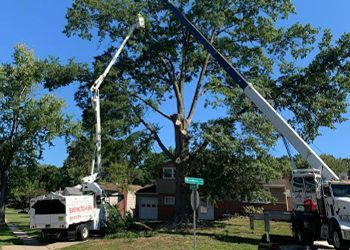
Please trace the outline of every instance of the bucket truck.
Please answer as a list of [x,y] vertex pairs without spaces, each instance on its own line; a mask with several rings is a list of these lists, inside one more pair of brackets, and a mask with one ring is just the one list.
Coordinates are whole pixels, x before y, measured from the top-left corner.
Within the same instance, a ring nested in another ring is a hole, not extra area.
[[[41,235],[43,239],[57,239],[63,236],[72,236],[78,239],[83,240],[87,239],[91,230],[100,230],[105,227],[106,215],[105,207],[106,203],[104,191],[95,181],[101,177],[102,172],[101,151],[101,132],[100,107],[99,88],[113,65],[122,51],[124,47],[136,28],[142,28],[146,25],[143,16],[138,16],[137,22],[131,27],[127,35],[118,49],[107,67],[103,73],[94,83],[90,89],[93,94],[92,100],[92,104],[95,114],[96,121],[95,142],[95,148],[94,157],[92,161],[91,171],[90,175],[83,178],[82,183],[72,188],[67,188],[62,192],[56,192],[34,198],[30,202],[30,229],[42,229]],[[95,172],[95,165],[98,170]]]
[[291,219],[293,235],[300,243],[313,243],[313,240],[320,239],[324,239],[333,244],[336,249],[349,249],[350,235],[350,184],[345,181],[340,181],[338,177],[327,165],[269,103],[254,87],[252,83],[248,82],[230,63],[173,4],[173,3],[167,0],[162,0],[171,11],[181,22],[192,35],[200,42],[216,61],[235,81],[242,89],[244,93],[259,109],[270,121],[279,133],[287,139],[299,153],[303,159],[309,163],[310,169],[292,171],[292,196],[293,210],[291,214]]

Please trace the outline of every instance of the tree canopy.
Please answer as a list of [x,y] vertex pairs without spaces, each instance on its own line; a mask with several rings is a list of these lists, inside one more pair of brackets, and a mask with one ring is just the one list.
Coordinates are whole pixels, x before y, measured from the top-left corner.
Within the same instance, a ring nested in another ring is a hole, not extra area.
[[0,169],[0,223],[4,223],[4,215],[5,203],[7,192],[9,174],[16,168],[34,166],[41,157],[45,145],[52,145],[52,140],[58,136],[68,136],[76,127],[68,116],[64,115],[62,110],[65,105],[64,101],[57,98],[50,94],[39,95],[37,91],[39,86],[44,80],[51,60],[42,60],[35,59],[33,51],[29,50],[23,45],[19,45],[15,47],[13,55],[13,62],[0,65]]
[[[232,157],[245,162],[251,159],[260,159],[262,163],[258,169],[268,170],[269,149],[276,143],[278,135],[270,123],[244,95],[241,90],[211,58],[202,46],[196,40],[166,8],[162,1],[133,1],[113,0],[109,1],[87,0],[75,0],[67,12],[67,24],[64,31],[67,36],[77,35],[84,39],[92,39],[95,35],[101,40],[108,40],[117,43],[125,36],[129,26],[133,23],[138,13],[142,13],[146,18],[146,31],[137,31],[108,77],[101,94],[105,95],[105,105],[119,105],[109,107],[103,123],[108,124],[104,134],[116,138],[115,131],[121,139],[126,134],[131,134],[143,127],[140,135],[153,139],[177,168],[177,185],[176,208],[177,214],[184,205],[183,201],[186,193],[182,178],[187,174],[196,170],[192,161],[206,148],[214,152],[219,152],[216,144],[231,150]],[[266,99],[271,100],[278,111],[291,113],[289,121],[300,133],[306,141],[312,141],[319,134],[319,127],[334,127],[335,123],[343,122],[347,106],[346,97],[350,89],[349,75],[350,71],[349,54],[350,34],[345,34],[334,41],[330,30],[319,31],[308,24],[296,23],[284,26],[280,25],[281,20],[288,19],[289,15],[296,12],[290,0],[264,1],[253,0],[245,1],[219,1],[197,0],[195,1],[174,1],[179,8],[217,48],[258,90]],[[76,96],[80,103],[87,104],[84,108],[88,114],[88,85],[105,67],[115,48],[111,46],[103,55],[96,57],[93,70],[84,68],[83,73],[73,72],[68,78],[63,74],[48,82],[47,86],[51,88],[63,86],[74,80],[81,81],[81,87]],[[169,151],[169,145],[164,144],[159,134],[160,127],[154,122],[147,120],[147,112],[154,112],[174,125],[175,151]],[[207,109],[226,108],[227,112],[217,119],[196,123],[195,118],[199,98],[203,100]],[[174,113],[167,114],[160,109],[165,102],[174,104]],[[109,120],[120,116],[114,130],[109,130]],[[63,73],[70,74],[75,67],[69,65],[68,69],[62,68]],[[312,57],[310,63],[300,64],[308,57]],[[247,164],[241,164],[242,171]]]

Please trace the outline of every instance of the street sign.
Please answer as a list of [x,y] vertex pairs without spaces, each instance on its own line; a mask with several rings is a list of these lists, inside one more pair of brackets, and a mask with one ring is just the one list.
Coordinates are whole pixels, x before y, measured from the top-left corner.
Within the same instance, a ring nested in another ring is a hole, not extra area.
[[187,184],[202,185],[204,184],[204,179],[200,178],[190,177],[185,177],[185,183]]
[[193,210],[197,210],[199,206],[200,202],[200,199],[199,194],[197,190],[192,190],[191,195],[191,199],[190,197],[191,202],[191,206]]

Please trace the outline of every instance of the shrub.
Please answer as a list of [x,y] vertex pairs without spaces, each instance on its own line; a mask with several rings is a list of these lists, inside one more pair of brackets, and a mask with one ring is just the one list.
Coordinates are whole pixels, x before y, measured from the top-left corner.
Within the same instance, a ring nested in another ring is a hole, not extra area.
[[120,213],[118,209],[112,206],[107,206],[107,218],[105,232],[107,234],[114,234],[118,232],[125,231],[126,229],[125,222]]
[[245,215],[249,215],[253,213],[258,214],[262,214],[264,212],[264,208],[262,207],[256,207],[252,205],[248,206],[244,206],[243,209],[243,214]]

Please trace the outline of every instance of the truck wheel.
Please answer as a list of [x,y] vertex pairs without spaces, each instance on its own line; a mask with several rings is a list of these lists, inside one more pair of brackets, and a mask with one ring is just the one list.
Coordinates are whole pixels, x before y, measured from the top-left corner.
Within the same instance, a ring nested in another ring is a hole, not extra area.
[[292,233],[294,238],[299,244],[304,245],[312,246],[313,244],[313,237],[312,233],[308,230],[300,227],[293,227],[292,229]]
[[47,240],[46,234],[43,230],[42,232],[41,230],[40,239],[42,242],[46,242]]
[[339,229],[335,229],[332,234],[332,238],[335,249],[344,250],[348,250],[350,245],[348,241],[342,239],[341,233]]
[[78,226],[77,232],[78,240],[84,241],[85,239],[86,241],[89,236],[89,231],[86,224],[82,224]]
[[292,230],[292,235],[295,240],[298,241],[298,231],[293,225]]

